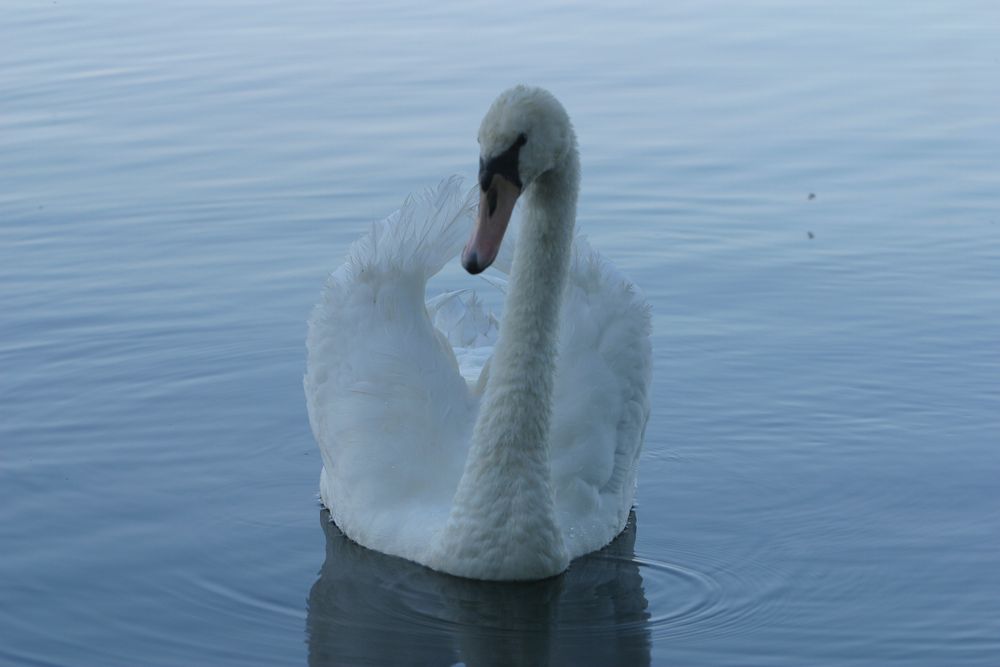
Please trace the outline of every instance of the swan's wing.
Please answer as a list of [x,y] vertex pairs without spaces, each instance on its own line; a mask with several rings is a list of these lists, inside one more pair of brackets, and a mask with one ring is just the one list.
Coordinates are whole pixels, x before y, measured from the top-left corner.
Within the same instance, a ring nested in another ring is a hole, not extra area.
[[574,241],[573,254],[561,315],[558,367],[554,391],[551,453],[557,508],[566,529],[564,533],[572,557],[604,546],[625,526],[634,496],[636,468],[650,407],[648,393],[651,376],[650,316],[648,304],[636,287],[596,253],[582,237]]
[[351,247],[346,262],[330,275],[321,300],[310,317],[307,344],[307,367],[304,382],[311,425],[323,456],[324,468],[320,491],[340,529],[355,540],[383,552],[421,561],[414,545],[427,544],[428,523],[444,520],[464,462],[477,401],[458,371],[457,360],[445,336],[433,326],[423,300],[427,280],[459,252],[470,225],[471,200],[463,194],[459,179],[453,179],[408,200],[397,213],[378,223]]

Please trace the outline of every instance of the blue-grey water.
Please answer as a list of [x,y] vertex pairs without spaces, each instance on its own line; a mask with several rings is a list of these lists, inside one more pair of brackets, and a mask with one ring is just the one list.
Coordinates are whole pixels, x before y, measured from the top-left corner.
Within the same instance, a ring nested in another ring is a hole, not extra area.
[[[1000,665],[1000,4],[992,0],[803,3],[791,0],[647,3],[463,2],[87,2],[7,2],[0,26],[0,664],[21,666],[326,665]],[[321,462],[308,427],[302,392],[305,318],[351,240],[413,192],[454,173],[475,175],[477,122],[497,92],[518,81],[547,86],[562,99],[578,127],[584,168],[578,228],[642,287],[654,307],[654,395],[633,522],[622,538],[553,581],[513,586],[460,581],[353,546],[328,523],[315,498]]]

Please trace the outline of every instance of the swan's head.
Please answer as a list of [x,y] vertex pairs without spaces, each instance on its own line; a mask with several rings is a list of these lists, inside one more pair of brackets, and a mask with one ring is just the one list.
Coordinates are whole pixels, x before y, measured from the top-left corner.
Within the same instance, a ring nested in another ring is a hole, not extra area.
[[575,145],[572,126],[565,110],[552,94],[544,89],[519,85],[504,92],[494,101],[481,123],[478,139],[480,145],[479,184],[481,195],[478,221],[474,234],[463,251],[462,262],[467,271],[476,274],[486,269],[495,259],[518,197],[542,175],[563,164]]

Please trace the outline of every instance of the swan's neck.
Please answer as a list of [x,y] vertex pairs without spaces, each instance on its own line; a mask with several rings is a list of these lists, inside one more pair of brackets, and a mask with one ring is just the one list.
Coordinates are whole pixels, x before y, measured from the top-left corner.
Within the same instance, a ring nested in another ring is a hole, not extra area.
[[556,359],[560,304],[570,256],[579,179],[578,154],[574,146],[563,168],[549,171],[537,179],[525,193],[525,215],[516,247],[503,320],[468,458],[442,542],[451,563],[461,565],[449,568],[453,573],[477,578],[535,579],[560,573],[567,566],[567,557],[553,505],[549,460],[549,428]]
[[525,215],[515,252],[504,316],[501,324],[499,341],[491,364],[489,381],[474,435],[474,446],[512,450],[525,460],[548,471],[548,431],[552,390],[555,369],[560,306],[570,253],[575,218],[577,173],[550,171],[535,182],[527,195]]

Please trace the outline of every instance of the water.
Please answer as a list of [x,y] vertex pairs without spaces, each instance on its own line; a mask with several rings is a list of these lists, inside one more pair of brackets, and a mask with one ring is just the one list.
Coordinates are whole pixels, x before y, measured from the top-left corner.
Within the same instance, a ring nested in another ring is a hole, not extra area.
[[[917,3],[678,2],[663,5],[463,2],[424,8],[412,4],[211,2],[9,3],[0,28],[0,452],[0,663],[13,665],[372,664],[995,665],[1000,649],[1000,188],[1000,6],[993,2]],[[520,80],[552,88],[570,111],[580,136],[584,171],[579,227],[643,288],[654,307],[654,398],[633,525],[620,540],[553,582],[511,587],[463,582],[358,549],[326,524],[315,499],[320,460],[308,429],[302,393],[305,318],[348,243],[410,193],[453,173],[475,175],[477,122],[497,91]]]

